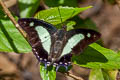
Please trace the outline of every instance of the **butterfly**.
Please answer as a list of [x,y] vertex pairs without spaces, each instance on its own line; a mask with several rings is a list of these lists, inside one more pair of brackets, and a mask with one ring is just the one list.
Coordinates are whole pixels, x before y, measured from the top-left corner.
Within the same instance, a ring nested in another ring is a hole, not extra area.
[[46,67],[52,65],[56,67],[56,70],[58,70],[60,66],[64,66],[67,69],[71,64],[71,59],[73,54],[78,54],[83,51],[83,49],[89,45],[89,44],[94,42],[98,40],[100,37],[100,33],[93,30],[87,29],[73,29],[67,32],[65,28],[59,29],[58,29],[51,24],[44,21],[33,18],[22,18],[18,20],[19,25],[20,25],[27,34],[28,41],[30,44],[32,48],[32,50],[38,61],[44,63]]

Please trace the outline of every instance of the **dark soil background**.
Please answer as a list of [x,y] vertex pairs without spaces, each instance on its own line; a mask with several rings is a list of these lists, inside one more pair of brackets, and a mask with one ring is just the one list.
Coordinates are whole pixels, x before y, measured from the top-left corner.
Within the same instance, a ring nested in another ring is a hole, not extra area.
[[[92,4],[94,6],[93,8],[88,10],[84,12],[79,15],[82,19],[91,18],[96,24],[99,30],[102,35],[102,37],[101,37],[104,43],[104,46],[108,48],[112,49],[116,51],[120,50],[120,15],[120,8],[118,3],[111,4],[106,0],[102,1],[104,0],[79,0],[79,3],[78,3],[80,7],[82,6],[86,6],[90,4]],[[35,57],[32,53],[26,54],[6,53],[2,54],[1,52],[0,57],[0,80],[41,80],[39,73],[39,66],[37,65],[37,61]],[[73,74],[80,77],[84,80],[88,80],[89,74],[89,69],[79,67],[76,65],[74,65],[72,70],[71,71]],[[4,1],[8,8],[9,7],[11,11],[18,15],[19,11],[17,8],[17,1],[15,0],[4,0]],[[55,80],[75,80],[71,78],[60,73],[57,73],[57,79]]]

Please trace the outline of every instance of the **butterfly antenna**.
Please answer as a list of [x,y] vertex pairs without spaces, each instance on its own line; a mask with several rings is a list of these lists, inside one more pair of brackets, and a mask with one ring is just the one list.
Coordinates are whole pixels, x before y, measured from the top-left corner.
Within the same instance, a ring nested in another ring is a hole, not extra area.
[[62,18],[59,7],[58,6],[58,10],[60,17],[60,19],[62,24],[60,25],[62,25],[62,29],[66,30],[67,26],[64,25],[62,19]]

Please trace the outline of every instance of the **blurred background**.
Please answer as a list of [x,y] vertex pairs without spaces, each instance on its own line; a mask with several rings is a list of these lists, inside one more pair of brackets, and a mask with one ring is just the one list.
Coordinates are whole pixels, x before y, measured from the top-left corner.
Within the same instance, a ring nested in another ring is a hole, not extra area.
[[[101,37],[104,43],[104,46],[107,48],[114,49],[112,50],[119,51],[120,49],[120,1],[110,0],[77,0],[79,7],[85,7],[83,6],[93,5],[93,8],[90,9],[85,11],[80,14],[79,15],[80,18],[84,20],[87,18],[90,18],[95,23],[98,28],[98,29],[102,35],[102,37]],[[26,54],[19,54],[13,53],[9,54],[7,53],[3,53],[5,54],[0,54],[0,80],[41,80],[41,78],[39,72],[39,66],[35,57],[32,53]],[[81,77],[84,80],[88,80],[90,70],[86,68],[78,67],[77,65],[73,65],[73,68],[69,71],[72,73],[77,76]],[[17,0],[3,0],[8,8],[10,9],[10,11],[19,16],[19,12],[18,7]],[[73,78],[66,76],[65,75],[58,72],[57,73],[57,79],[55,80],[74,80]],[[45,9],[49,8],[43,2],[42,0],[40,3],[39,10]],[[119,74],[118,76],[118,80],[120,80],[119,78]]]

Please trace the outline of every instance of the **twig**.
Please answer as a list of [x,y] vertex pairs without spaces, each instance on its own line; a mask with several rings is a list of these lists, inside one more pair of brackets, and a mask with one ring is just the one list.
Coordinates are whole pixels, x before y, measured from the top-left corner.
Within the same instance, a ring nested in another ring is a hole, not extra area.
[[2,0],[0,0],[0,5],[2,6],[3,10],[13,23],[19,31],[23,36],[26,40],[26,34],[16,21],[15,19],[10,12]]
[[15,5],[17,2],[17,0],[5,0],[3,1],[4,3],[7,7],[11,7]]
[[44,9],[48,9],[50,8],[46,5],[45,4],[43,0],[41,0],[40,3],[40,5],[44,7]]
[[74,75],[70,72],[68,71],[66,74],[66,75],[71,77],[75,79],[76,80],[84,80],[82,78]]

